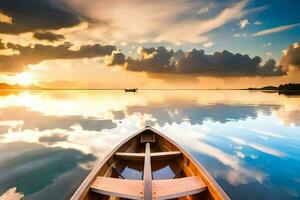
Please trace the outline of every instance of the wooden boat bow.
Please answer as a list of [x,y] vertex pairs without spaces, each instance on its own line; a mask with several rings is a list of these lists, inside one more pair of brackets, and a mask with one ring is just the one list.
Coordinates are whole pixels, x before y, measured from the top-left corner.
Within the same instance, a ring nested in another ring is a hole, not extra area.
[[[145,127],[144,129],[131,136],[119,145],[102,161],[95,168],[88,176],[72,197],[71,200],[110,199],[114,197],[130,199],[136,199],[147,200],[174,199],[178,198],[183,199],[191,199],[228,200],[230,199],[204,168],[177,144],[166,136],[150,127]],[[174,177],[167,179],[153,178],[153,174],[156,169],[156,165],[160,165],[162,163],[168,163],[169,167],[174,168],[173,173]],[[127,179],[122,174],[131,163],[137,168],[143,161],[142,172],[142,179]]]

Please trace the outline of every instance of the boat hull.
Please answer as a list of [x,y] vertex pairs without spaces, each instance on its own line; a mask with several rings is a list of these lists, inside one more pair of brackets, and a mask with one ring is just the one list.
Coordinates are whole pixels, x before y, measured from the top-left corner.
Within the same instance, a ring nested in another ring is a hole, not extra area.
[[[184,199],[206,199],[227,200],[229,198],[204,167],[179,145],[168,137],[156,130],[150,127],[145,128],[129,137],[110,152],[103,160],[96,164],[96,166],[87,177],[74,194],[70,200],[110,199],[110,196],[118,196],[135,199],[169,199],[170,197]],[[114,194],[114,185],[124,185],[126,191],[117,191]],[[135,190],[130,189],[130,184],[137,190],[142,190],[140,195],[134,196]],[[171,183],[173,187],[178,187],[177,191],[169,191],[169,186]],[[184,189],[183,183],[189,182],[190,188]],[[110,184],[110,188],[105,187]],[[139,188],[142,183],[143,187]]]

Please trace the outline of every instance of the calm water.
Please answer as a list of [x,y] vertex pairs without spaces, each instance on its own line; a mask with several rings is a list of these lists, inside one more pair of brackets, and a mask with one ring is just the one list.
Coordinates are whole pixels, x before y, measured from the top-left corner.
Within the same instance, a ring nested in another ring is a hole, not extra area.
[[180,144],[205,166],[229,196],[233,199],[266,199],[279,200],[300,199],[300,97],[279,95],[275,93],[240,91],[141,91],[137,94],[126,94],[122,91],[37,91],[33,92],[0,92],[0,195],[10,195],[12,200],[19,199],[24,195],[23,199],[68,199],[93,166],[95,161],[102,158],[116,145],[131,134],[148,124],[168,135]]

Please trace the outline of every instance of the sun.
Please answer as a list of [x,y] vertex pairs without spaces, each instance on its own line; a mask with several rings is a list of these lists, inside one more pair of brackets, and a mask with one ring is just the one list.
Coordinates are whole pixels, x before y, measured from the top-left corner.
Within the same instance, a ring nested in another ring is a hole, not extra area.
[[16,77],[16,82],[21,85],[25,86],[28,85],[33,84],[34,80],[34,78],[32,74],[27,72],[22,72],[24,73],[21,73],[17,75],[16,75],[15,79]]

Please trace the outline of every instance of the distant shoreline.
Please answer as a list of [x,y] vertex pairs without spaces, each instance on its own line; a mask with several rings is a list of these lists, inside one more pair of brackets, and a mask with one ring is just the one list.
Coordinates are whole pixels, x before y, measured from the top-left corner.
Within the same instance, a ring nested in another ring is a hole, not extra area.
[[[120,91],[124,91],[123,87],[119,89],[115,88],[97,88],[93,89],[89,88],[81,88],[75,89],[77,88],[72,89],[66,88],[67,89],[60,88],[46,89],[48,88],[38,89],[27,89],[23,88],[25,89],[0,89],[0,91],[52,91],[67,90],[71,90],[69,91],[76,90],[111,90]],[[156,89],[158,88],[152,89],[145,88],[143,89],[138,89],[138,91],[157,90],[161,90],[159,91],[166,90],[180,90],[184,91],[184,90],[188,91],[190,90],[194,90],[219,91],[226,91],[230,90],[243,91],[280,91],[282,90],[276,89],[271,90],[269,89],[230,89],[183,89],[179,88],[161,89]],[[288,91],[300,91],[300,90],[285,90]]]
[[[280,85],[279,87],[273,86],[267,86],[260,88],[231,88],[227,89],[223,88],[214,88],[210,89],[200,88],[141,88],[137,90],[145,91],[149,90],[170,91],[174,90],[191,91],[199,90],[208,91],[223,91],[236,90],[245,91],[243,90],[252,91],[275,91],[284,94],[300,93],[300,84],[293,84],[289,83],[291,84]],[[126,89],[124,88],[44,88],[39,86],[31,85],[27,86],[17,85],[11,85],[4,83],[0,83],[0,91],[61,91],[80,91],[78,90],[85,91],[83,90],[90,91],[103,91],[108,90],[123,91]]]
[[[0,91],[44,91],[67,90],[114,90],[119,91],[117,90],[124,91],[124,89],[116,89],[104,88],[94,89],[86,88],[70,89],[66,89],[58,88],[56,89],[0,89]],[[138,91],[153,90],[188,90],[217,90],[248,90],[246,89],[179,89],[181,88],[176,89],[172,88],[173,89],[150,89],[144,88],[146,89],[138,89]]]

